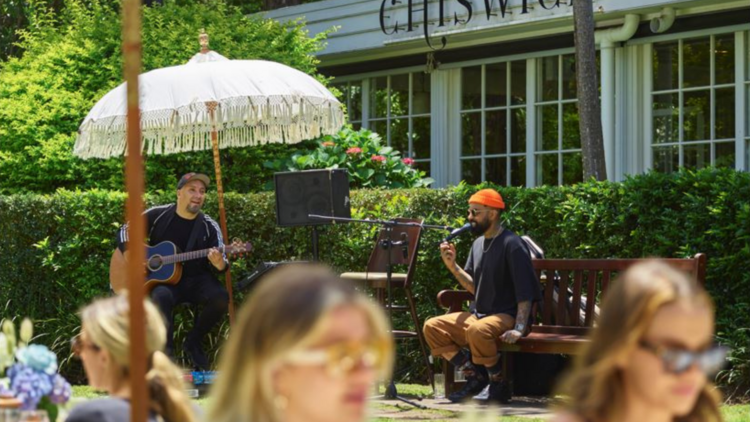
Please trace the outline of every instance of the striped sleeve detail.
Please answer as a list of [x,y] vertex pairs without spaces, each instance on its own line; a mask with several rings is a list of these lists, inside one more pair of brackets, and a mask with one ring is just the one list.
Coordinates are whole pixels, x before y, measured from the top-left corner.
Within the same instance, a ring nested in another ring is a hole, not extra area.
[[[213,227],[216,232],[217,238],[217,247],[221,248],[224,246],[224,242],[222,232],[220,227],[217,222],[207,215],[203,215],[205,216],[205,222]],[[223,257],[226,262],[227,259],[226,254],[227,253],[223,252]]]

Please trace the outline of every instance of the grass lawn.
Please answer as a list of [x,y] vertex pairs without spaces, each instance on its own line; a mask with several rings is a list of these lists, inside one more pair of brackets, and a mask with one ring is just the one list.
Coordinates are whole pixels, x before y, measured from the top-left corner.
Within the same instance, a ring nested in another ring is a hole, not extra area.
[[[385,413],[394,414],[394,418],[386,417],[374,417],[368,422],[397,422],[415,420],[427,420],[431,422],[456,422],[462,420],[459,412],[449,410],[435,409],[419,410],[407,405],[391,404],[377,402],[372,404],[372,412],[377,413]],[[750,404],[742,405],[724,405],[721,410],[726,422],[745,422],[750,421]],[[423,385],[407,384],[398,384],[397,389],[400,395],[411,397],[429,397],[432,393],[431,388]],[[106,396],[87,386],[73,386],[73,405],[78,402]],[[509,416],[502,416],[495,420],[502,422],[544,422],[546,419],[529,417]],[[201,398],[196,401],[202,408],[207,404],[208,398]],[[382,385],[380,389],[381,394],[385,391]]]

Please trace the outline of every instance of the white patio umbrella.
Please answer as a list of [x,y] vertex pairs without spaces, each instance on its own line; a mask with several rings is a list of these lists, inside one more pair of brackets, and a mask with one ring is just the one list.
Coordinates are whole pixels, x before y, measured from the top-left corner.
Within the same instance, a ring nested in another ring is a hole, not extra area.
[[[213,148],[221,227],[225,240],[227,235],[219,154],[219,148],[250,146],[265,143],[294,143],[337,132],[344,122],[343,112],[337,99],[316,79],[296,69],[274,62],[258,60],[228,60],[216,53],[205,50],[187,64],[153,70],[139,76],[141,152],[151,154],[168,154]],[[83,158],[106,158],[126,154],[127,105],[126,90],[128,86],[124,83],[105,95],[92,109],[81,124],[73,153]],[[231,281],[227,272],[227,288],[231,296]],[[234,308],[230,300],[230,322],[233,318]]]

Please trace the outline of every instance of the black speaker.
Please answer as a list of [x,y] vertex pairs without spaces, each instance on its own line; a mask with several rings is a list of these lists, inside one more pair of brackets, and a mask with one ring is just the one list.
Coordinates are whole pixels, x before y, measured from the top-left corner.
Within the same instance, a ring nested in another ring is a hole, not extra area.
[[308,218],[309,214],[348,218],[351,217],[348,174],[345,169],[328,169],[278,173],[274,173],[275,185],[277,226],[300,226],[329,224],[330,222]]

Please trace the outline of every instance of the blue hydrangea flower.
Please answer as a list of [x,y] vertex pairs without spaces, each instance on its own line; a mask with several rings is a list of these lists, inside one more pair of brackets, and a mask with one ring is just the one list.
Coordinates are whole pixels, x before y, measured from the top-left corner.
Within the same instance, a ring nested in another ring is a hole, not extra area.
[[32,344],[26,347],[18,349],[16,352],[16,357],[17,361],[30,367],[35,370],[43,372],[51,376],[57,372],[57,360],[56,355],[43,345]]
[[52,379],[52,390],[49,394],[50,401],[54,404],[64,404],[70,399],[71,395],[71,386],[64,377],[60,376],[59,374],[55,374],[55,375]]
[[21,410],[35,410],[42,397],[52,392],[52,377],[42,372],[36,371],[29,366],[20,363],[12,366],[8,371],[8,376],[11,382],[10,385],[13,395],[22,402]]

